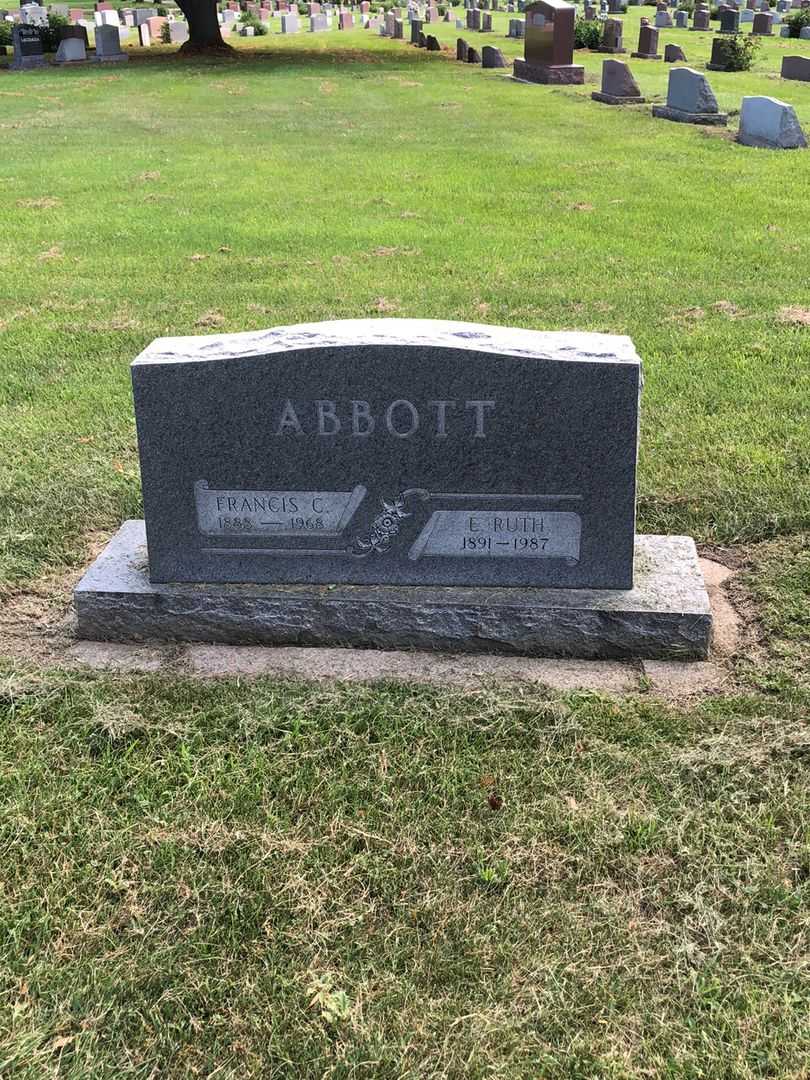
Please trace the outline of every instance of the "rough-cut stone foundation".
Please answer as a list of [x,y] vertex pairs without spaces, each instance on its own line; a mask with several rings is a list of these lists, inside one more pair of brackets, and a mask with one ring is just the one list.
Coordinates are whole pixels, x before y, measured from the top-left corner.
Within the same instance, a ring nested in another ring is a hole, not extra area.
[[144,522],[127,521],[83,577],[74,594],[79,638],[117,642],[142,640],[260,644],[334,645],[589,658],[704,659],[708,652],[712,623],[708,597],[693,541],[689,537],[637,536],[633,590],[485,588],[423,586],[155,584],[149,582]]
[[580,85],[584,84],[584,67],[577,65],[533,65],[522,59],[516,58],[514,62],[513,72],[515,80],[543,84],[569,84]]

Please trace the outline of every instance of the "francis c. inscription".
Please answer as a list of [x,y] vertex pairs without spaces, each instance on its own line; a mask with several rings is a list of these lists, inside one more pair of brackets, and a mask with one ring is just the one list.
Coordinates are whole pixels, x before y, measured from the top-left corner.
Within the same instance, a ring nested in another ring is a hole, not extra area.
[[350,491],[338,492],[304,491],[251,491],[210,489],[206,481],[200,480],[194,485],[199,529],[204,536],[252,536],[303,536],[311,534],[322,536],[336,536],[341,534],[366,495],[366,489],[359,484]]
[[629,338],[595,334],[544,333],[472,324],[407,320],[350,320],[231,335],[156,340],[132,365],[150,568],[152,581],[478,585],[628,588],[632,587],[640,362]]

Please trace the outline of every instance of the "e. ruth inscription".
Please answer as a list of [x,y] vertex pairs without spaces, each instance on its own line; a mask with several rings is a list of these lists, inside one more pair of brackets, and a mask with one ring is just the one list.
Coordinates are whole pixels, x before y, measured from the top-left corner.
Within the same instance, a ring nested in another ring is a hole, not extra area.
[[610,335],[545,333],[460,323],[407,320],[347,320],[231,335],[156,340],[132,364],[151,579],[156,582],[225,582],[480,585],[626,589],[632,587],[640,362],[629,339]]

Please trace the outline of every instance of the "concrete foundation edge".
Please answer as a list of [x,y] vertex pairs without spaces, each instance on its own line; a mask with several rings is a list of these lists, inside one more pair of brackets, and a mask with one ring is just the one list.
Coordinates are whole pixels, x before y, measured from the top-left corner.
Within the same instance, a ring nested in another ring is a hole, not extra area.
[[82,579],[74,593],[79,638],[115,642],[157,641],[241,644],[342,646],[593,659],[659,659],[702,660],[708,655],[712,621],[708,597],[691,538],[639,536],[636,542],[636,586],[630,591],[379,586],[295,586],[150,584],[147,573],[144,522],[126,521]]

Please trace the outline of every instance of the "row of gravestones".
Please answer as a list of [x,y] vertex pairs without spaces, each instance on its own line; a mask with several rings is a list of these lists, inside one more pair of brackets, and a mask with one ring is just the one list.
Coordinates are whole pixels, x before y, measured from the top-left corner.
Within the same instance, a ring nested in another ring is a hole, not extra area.
[[[800,149],[808,145],[793,106],[774,98],[765,96],[745,96],[742,100],[737,141],[745,145],[774,149]],[[726,126],[728,115],[720,112],[717,101],[705,75],[686,67],[677,67],[670,72],[666,105],[653,105],[652,116],[679,122],[701,125]],[[612,59],[603,61],[601,89],[591,95],[594,100],[611,105],[643,104],[645,100],[626,63]],[[803,58],[784,58],[805,61],[805,78],[810,78],[810,61]]]
[[457,38],[456,57],[460,62],[472,64],[479,64],[484,68],[506,68],[508,64],[500,49],[486,44],[480,51],[475,47],[470,45],[461,38]]
[[[42,40],[38,26],[19,24],[12,29],[12,41],[14,54],[9,71],[23,71],[46,65]],[[82,26],[59,27],[60,40],[55,58],[56,63],[80,63],[88,60],[86,31]],[[118,27],[112,26],[98,26],[95,32],[95,52],[92,59],[97,62],[110,63],[126,61],[129,57],[121,51]]]
[[[581,85],[584,81],[584,67],[573,64],[575,8],[559,0],[535,0],[527,6],[524,58],[514,60],[514,76],[523,81],[545,84],[568,84]],[[738,139],[743,144],[783,149],[806,147],[806,139],[791,105],[770,97],[754,96],[743,98]],[[676,68],[670,72],[666,105],[653,106],[652,115],[679,122],[725,126],[728,115],[720,113],[716,100],[705,76],[688,68]],[[645,101],[626,65],[619,61],[604,61],[601,90],[591,95],[598,101],[608,104],[639,104]],[[657,28],[641,27],[638,55],[644,58],[657,57]],[[613,31],[603,49],[607,52],[621,52],[621,20],[611,20]],[[457,57],[469,62],[469,52],[463,53],[460,40]],[[791,67],[790,71],[805,70],[800,63]]]
[[[647,19],[641,19],[637,50],[630,54],[635,58],[661,60],[658,50],[659,28],[650,25]],[[623,44],[623,24],[620,19],[608,18],[603,23],[602,39],[599,48],[600,52],[615,54],[621,54],[627,51]],[[727,36],[736,33],[736,30],[724,29],[721,25],[721,31],[726,37],[713,39],[711,58],[707,65],[708,70],[730,71],[733,58],[727,46]],[[678,47],[672,46],[677,53],[666,58],[686,60],[685,56]],[[722,12],[723,16],[731,12]]]

